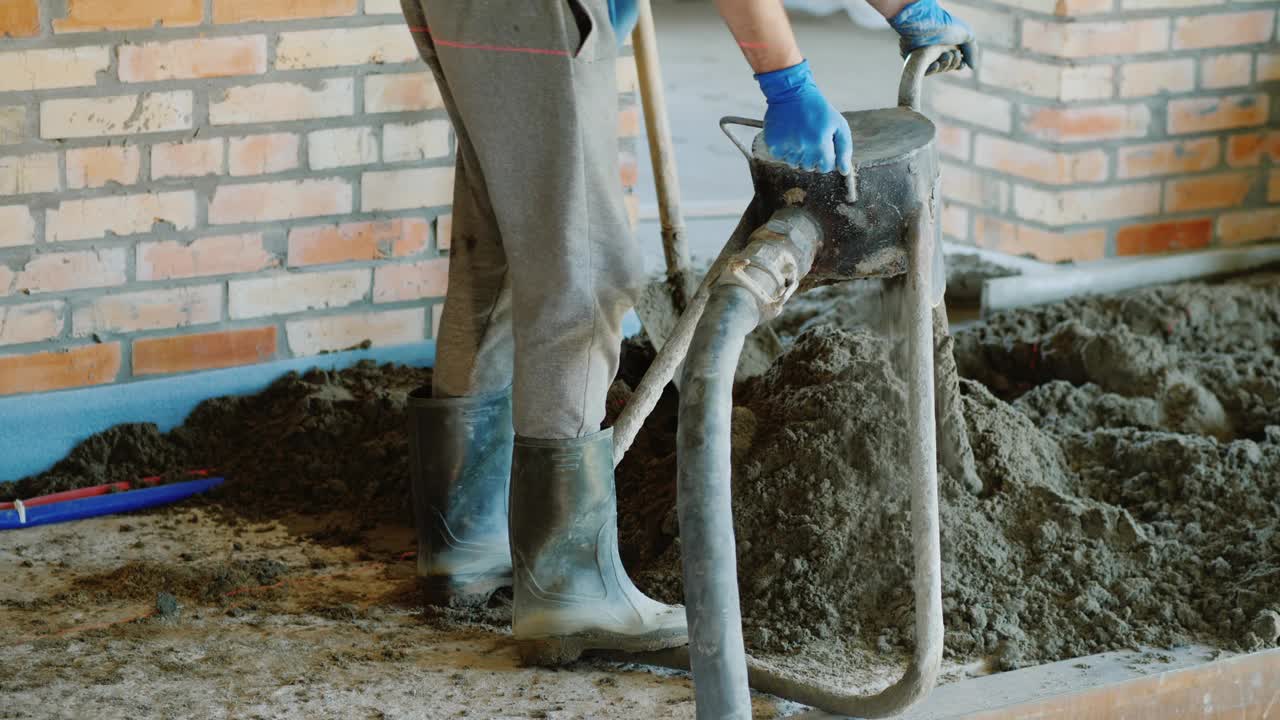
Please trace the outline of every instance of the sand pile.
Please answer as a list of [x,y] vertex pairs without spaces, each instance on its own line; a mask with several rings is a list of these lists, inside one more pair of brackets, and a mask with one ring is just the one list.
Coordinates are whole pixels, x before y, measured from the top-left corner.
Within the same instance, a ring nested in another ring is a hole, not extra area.
[[[1218,285],[1186,284],[1007,313],[957,336],[966,418],[985,489],[974,495],[944,474],[941,480],[947,652],[956,659],[994,655],[1005,668],[1142,644],[1170,645],[1200,640],[1238,649],[1275,644],[1280,626],[1280,278],[1272,274]],[[734,413],[735,501],[743,607],[749,644],[754,651],[784,655],[836,637],[873,651],[911,646],[908,500],[901,472],[907,439],[902,409],[905,393],[886,341],[860,323],[883,312],[873,285],[822,289],[793,301],[778,328],[792,346],[767,372],[739,385]],[[238,517],[269,518],[294,513],[345,511],[354,519],[332,541],[364,543],[358,530],[377,520],[408,521],[404,396],[429,380],[429,371],[365,364],[343,371],[288,375],[254,397],[210,399],[170,434],[142,425],[121,426],[89,439],[49,473],[0,487],[0,499],[155,474],[179,477],[187,468],[217,467],[230,481],[208,500]],[[618,486],[624,559],[643,590],[668,601],[680,601],[679,541],[674,509],[676,395],[670,387],[620,468]],[[629,342],[609,406],[616,413],[652,358],[641,344]]]
[[237,516],[260,519],[291,513],[351,512],[356,527],[381,517],[408,518],[408,450],[405,432],[407,393],[430,381],[430,370],[363,362],[340,372],[317,370],[286,375],[253,396],[213,398],[200,404],[180,427],[164,434],[151,424],[121,425],[88,438],[48,472],[13,483],[0,484],[0,498],[27,497],[71,488],[156,475],[182,480],[187,469],[213,468],[230,480],[209,498]]
[[[964,381],[965,412],[985,490],[975,497],[946,475],[941,479],[947,651],[955,658],[994,655],[1004,669],[1141,644],[1172,645],[1198,640],[1240,649],[1275,644],[1280,628],[1280,278],[1270,276],[1218,286],[1180,285],[1005,314],[956,338],[962,371],[984,382]],[[782,326],[802,333],[768,373],[740,386],[735,413],[735,504],[743,608],[749,644],[759,652],[796,652],[812,641],[851,637],[871,648],[910,647],[911,632],[908,501],[901,469],[905,455],[904,386],[892,369],[885,340],[858,326],[850,304],[873,308],[862,289],[843,299],[830,289],[818,305],[802,302]],[[678,541],[651,531],[635,560],[640,585],[666,600],[679,599]],[[622,483],[661,486],[623,492],[623,498],[666,496],[664,433],[652,433],[644,456],[624,463]],[[655,516],[652,509],[640,526],[674,532],[671,515]]]

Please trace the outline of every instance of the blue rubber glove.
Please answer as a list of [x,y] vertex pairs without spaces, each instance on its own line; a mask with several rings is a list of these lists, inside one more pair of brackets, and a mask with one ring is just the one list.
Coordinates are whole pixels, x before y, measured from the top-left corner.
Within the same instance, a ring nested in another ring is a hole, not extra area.
[[[953,16],[938,5],[937,0],[914,0],[888,21],[900,37],[900,48],[903,58],[915,50],[923,47],[941,45],[954,45],[960,47],[962,64],[976,70],[977,58],[976,37],[972,29],[962,20]],[[940,62],[944,67],[931,66],[931,71],[939,69],[958,69],[959,63],[949,62],[944,57]]]
[[618,46],[624,45],[627,38],[635,28],[638,18],[638,5],[636,0],[608,0],[608,5],[610,20]]
[[848,123],[828,102],[815,84],[806,60],[796,65],[755,76],[767,101],[763,132],[766,146],[775,159],[801,169],[829,172],[834,168],[847,175],[852,167],[852,141]]

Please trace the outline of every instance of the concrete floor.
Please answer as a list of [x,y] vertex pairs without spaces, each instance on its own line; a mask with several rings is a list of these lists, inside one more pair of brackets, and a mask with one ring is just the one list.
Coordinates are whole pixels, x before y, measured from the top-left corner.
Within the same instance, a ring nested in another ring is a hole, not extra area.
[[[694,259],[711,258],[727,238],[751,195],[750,177],[744,160],[718,127],[719,118],[728,114],[761,119],[766,106],[750,69],[710,2],[656,2],[654,8],[666,96],[677,157],[682,199]],[[841,13],[820,17],[792,12],[793,25],[803,53],[809,61],[825,94],[837,108],[846,111],[893,105],[901,66],[895,35],[891,31],[862,29]],[[660,270],[662,263],[656,197],[647,144],[642,136],[638,154],[641,222],[637,237],[644,248],[648,270]]]

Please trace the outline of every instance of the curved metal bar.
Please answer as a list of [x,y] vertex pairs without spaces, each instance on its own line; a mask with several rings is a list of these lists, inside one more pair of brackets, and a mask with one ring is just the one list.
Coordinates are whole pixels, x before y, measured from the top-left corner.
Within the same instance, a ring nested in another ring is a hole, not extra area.
[[952,52],[958,53],[959,49],[954,46],[931,46],[914,50],[906,59],[902,76],[900,81],[898,97],[898,106],[908,108],[918,112],[921,110],[922,85],[924,77],[929,74],[929,69],[945,54]]
[[747,118],[735,116],[725,116],[720,119],[719,124],[722,131],[740,151],[748,162],[752,161],[752,156],[751,149],[743,144],[740,140],[731,133],[728,128],[729,125],[737,125],[762,129],[764,126],[763,121]]

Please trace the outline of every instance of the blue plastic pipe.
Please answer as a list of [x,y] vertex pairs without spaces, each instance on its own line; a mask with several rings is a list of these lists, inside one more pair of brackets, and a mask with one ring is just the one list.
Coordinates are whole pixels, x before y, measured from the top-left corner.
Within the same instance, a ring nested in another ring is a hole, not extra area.
[[213,477],[79,499],[28,508],[23,513],[16,509],[0,511],[0,530],[18,529],[143,509],[175,502],[216,487],[224,482],[223,477]]

